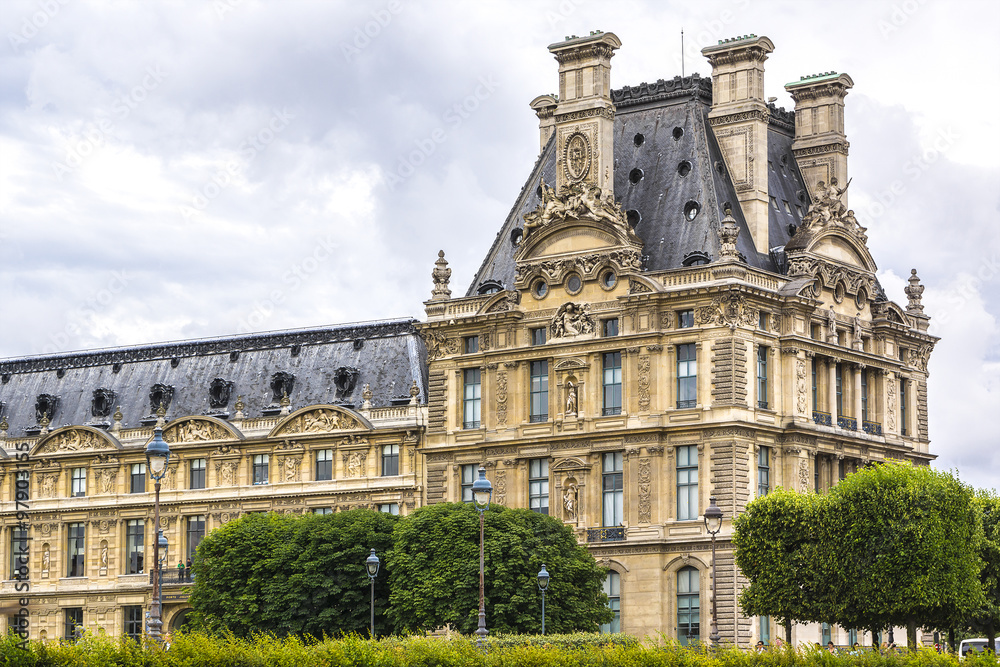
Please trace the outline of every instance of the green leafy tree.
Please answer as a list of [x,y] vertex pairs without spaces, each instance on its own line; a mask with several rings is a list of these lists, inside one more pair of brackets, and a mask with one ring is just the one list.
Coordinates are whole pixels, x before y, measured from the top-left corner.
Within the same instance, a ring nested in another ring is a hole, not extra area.
[[[536,577],[543,562],[551,575],[546,601],[546,632],[596,631],[599,625],[613,619],[601,586],[607,571],[599,566],[585,548],[578,544],[571,528],[554,518],[522,509],[510,509],[493,504],[485,515],[485,606],[488,629],[492,632],[536,633],[540,630],[541,600]],[[472,633],[478,625],[479,589],[479,514],[472,504],[443,503],[420,508],[396,526],[394,550],[389,554],[391,597],[390,619],[401,629],[414,630],[434,629],[449,624],[461,633]]]
[[973,616],[969,626],[970,630],[987,638],[987,646],[993,646],[1000,627],[1000,499],[994,491],[982,490],[977,493],[975,501],[979,508],[984,534],[984,538],[980,552],[984,565],[980,575],[980,580],[984,595],[984,604]]
[[847,477],[828,492],[822,520],[828,535],[836,536],[836,569],[825,568],[838,603],[836,619],[842,626],[881,629],[895,624],[907,627],[908,646],[915,648],[917,626],[948,627],[949,623],[967,619],[985,604],[979,577],[982,563],[979,555],[984,532],[971,489],[950,475],[924,466],[889,463],[872,466]]
[[239,637],[265,630],[281,635],[306,634],[317,636],[342,632],[368,633],[370,618],[370,583],[363,564],[373,547],[384,564],[376,581],[376,631],[380,634],[392,631],[384,616],[389,596],[389,573],[384,558],[392,544],[392,532],[398,517],[370,510],[354,510],[327,515],[306,515],[250,514],[210,532],[198,547],[194,567],[195,581],[190,598],[196,625],[212,629],[227,629]]

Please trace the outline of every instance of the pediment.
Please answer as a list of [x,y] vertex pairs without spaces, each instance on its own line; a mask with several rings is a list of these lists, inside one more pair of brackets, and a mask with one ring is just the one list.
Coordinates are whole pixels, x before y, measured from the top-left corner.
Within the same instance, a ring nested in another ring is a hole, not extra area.
[[859,240],[855,235],[849,234],[835,227],[827,227],[807,240],[802,249],[807,254],[873,273],[877,272],[877,266],[866,245]]
[[48,434],[38,442],[31,452],[31,456],[40,455],[73,454],[86,451],[119,450],[123,448],[120,442],[108,433],[96,428],[85,426],[67,426],[55,430]]
[[354,411],[340,406],[330,405],[317,405],[300,409],[290,415],[276,425],[268,437],[275,437],[280,435],[330,433],[355,430],[369,430],[373,428],[372,424],[366,419]]
[[163,428],[163,439],[168,443],[180,443],[203,442],[235,440],[241,440],[245,438],[239,431],[223,420],[214,417],[202,416],[188,416],[171,422]]
[[569,457],[558,461],[550,468],[554,472],[563,472],[584,470],[588,470],[592,467],[580,458],[574,457]]
[[556,371],[572,371],[582,369],[588,369],[589,365],[584,360],[574,357],[561,359],[556,362],[554,367]]
[[642,249],[641,241],[630,230],[600,221],[571,219],[567,219],[535,230],[522,244],[516,256],[516,261],[525,261],[545,257],[578,253],[590,253],[603,250],[611,250],[622,247]]

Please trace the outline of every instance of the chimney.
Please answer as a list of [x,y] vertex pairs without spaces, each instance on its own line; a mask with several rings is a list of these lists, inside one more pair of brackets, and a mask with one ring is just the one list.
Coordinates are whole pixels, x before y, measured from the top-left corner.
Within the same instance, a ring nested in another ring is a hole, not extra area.
[[535,112],[539,120],[540,138],[540,152],[544,149],[554,131],[555,125],[554,113],[558,104],[558,100],[556,96],[552,95],[541,95],[532,100],[530,106]]
[[775,47],[770,39],[752,34],[720,41],[717,45],[704,48],[702,52],[712,66],[713,100],[708,119],[721,149],[734,184],[738,199],[757,251],[763,253],[769,252],[768,235],[768,184],[767,159],[769,111],[764,98],[764,62]]
[[[792,145],[793,153],[810,193],[814,198],[817,184],[821,181],[828,183],[835,177],[841,189],[848,182],[847,159],[849,146],[844,129],[844,99],[849,89],[853,87],[853,81],[848,74],[827,72],[803,77],[799,81],[787,84],[783,87],[790,93],[795,103],[795,137]],[[841,196],[841,200],[847,207],[847,192]]]
[[[561,195],[571,185],[579,183],[597,185],[606,195],[613,196],[613,130],[615,109],[610,97],[610,60],[621,43],[615,34],[594,31],[587,37],[570,36],[563,42],[553,44],[548,47],[559,64],[559,92],[554,111],[553,129],[556,134],[557,166],[556,192]],[[540,123],[544,135],[546,122],[539,113]]]

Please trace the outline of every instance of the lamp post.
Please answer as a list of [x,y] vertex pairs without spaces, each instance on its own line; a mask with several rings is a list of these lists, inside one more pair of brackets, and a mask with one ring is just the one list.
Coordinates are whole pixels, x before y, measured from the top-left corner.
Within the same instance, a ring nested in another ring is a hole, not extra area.
[[716,555],[715,551],[716,541],[716,534],[721,530],[723,514],[721,510],[716,504],[716,499],[714,496],[710,498],[710,506],[706,510],[704,514],[704,520],[706,528],[712,538],[712,616],[711,629],[709,638],[714,645],[717,645],[720,639],[717,620],[717,610]]
[[374,607],[375,585],[375,580],[378,574],[380,562],[373,547],[365,563],[367,574],[370,580],[371,588],[371,614],[370,633],[372,638],[375,639],[375,612]]
[[164,563],[167,562],[168,541],[163,532],[163,530],[158,530],[158,544],[160,556],[157,562],[158,572],[158,584],[157,595],[158,599],[162,600],[162,589],[163,567]]
[[[154,481],[155,496],[154,505],[154,530],[159,531],[159,503],[160,483],[165,474],[170,455],[169,447],[162,437],[162,421],[165,411],[162,404],[157,412],[159,419],[152,439],[147,445],[145,452],[150,476]],[[161,600],[159,590],[159,551],[160,543],[158,531],[154,540],[153,569],[153,600],[150,608],[149,635],[154,641],[161,642]]]
[[472,486],[472,493],[475,506],[480,515],[480,565],[479,570],[480,578],[478,627],[475,633],[477,637],[477,647],[483,648],[485,638],[488,633],[485,620],[484,591],[484,514],[490,503],[492,491],[492,485],[486,477],[486,470],[481,465],[478,470],[479,476]]
[[541,634],[545,636],[545,595],[549,581],[549,574],[546,569],[545,564],[543,563],[537,577],[538,586],[542,595],[542,611]]

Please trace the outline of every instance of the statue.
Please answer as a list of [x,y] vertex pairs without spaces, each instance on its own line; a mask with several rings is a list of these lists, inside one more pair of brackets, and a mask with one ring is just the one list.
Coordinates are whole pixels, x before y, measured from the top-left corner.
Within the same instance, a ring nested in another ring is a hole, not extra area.
[[107,569],[108,565],[108,546],[107,542],[102,542],[101,546],[100,561],[100,565],[101,569]]
[[572,302],[567,302],[560,307],[553,319],[551,324],[552,338],[558,338],[575,336],[594,332],[594,322],[589,313],[589,308],[586,304],[579,306]]
[[570,519],[576,519],[577,497],[577,485],[571,482],[567,486],[563,495],[563,504],[567,514]]
[[576,388],[570,380],[567,386],[566,416],[572,415],[575,416],[577,413],[577,397]]
[[43,551],[42,558],[42,569],[43,573],[47,573],[49,571],[50,563],[50,552],[48,544],[46,544]]
[[610,192],[605,193],[596,185],[577,183],[569,185],[563,194],[558,194],[542,180],[540,184],[541,194],[541,201],[535,210],[524,215],[524,233],[526,237],[534,230],[548,224],[569,219],[591,220],[597,222],[603,221],[623,228],[632,233],[621,206],[614,200]]
[[[803,221],[803,227],[808,227],[816,222],[822,226],[832,222],[839,225],[851,227],[852,223],[844,220],[848,211],[840,199],[847,190],[850,184],[851,180],[842,188],[838,187],[838,181],[834,176],[828,185],[823,181],[819,181],[816,187],[816,197],[809,207]],[[853,221],[853,212],[850,217]],[[855,219],[853,224],[857,224]]]

